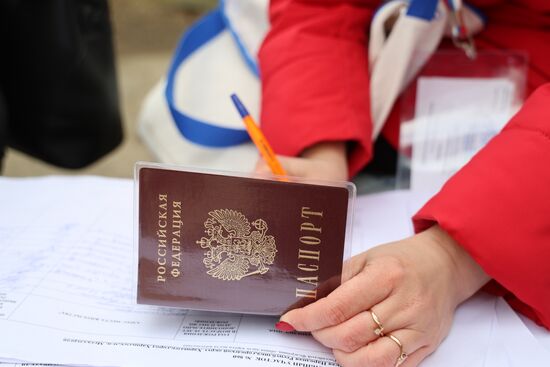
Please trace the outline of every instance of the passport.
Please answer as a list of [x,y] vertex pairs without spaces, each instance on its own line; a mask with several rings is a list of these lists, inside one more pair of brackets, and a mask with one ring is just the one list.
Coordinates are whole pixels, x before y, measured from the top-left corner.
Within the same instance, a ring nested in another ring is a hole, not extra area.
[[158,305],[199,310],[275,315],[280,315],[293,308],[303,306],[325,296],[340,284],[348,224],[351,204],[355,195],[354,184],[325,185],[189,171],[155,166],[138,166],[136,170],[137,186],[137,249],[138,253],[137,302],[141,304]]

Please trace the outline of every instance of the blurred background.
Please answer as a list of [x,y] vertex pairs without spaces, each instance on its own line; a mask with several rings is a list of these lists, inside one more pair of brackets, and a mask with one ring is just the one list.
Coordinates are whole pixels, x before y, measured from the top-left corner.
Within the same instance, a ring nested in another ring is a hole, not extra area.
[[165,74],[178,39],[186,28],[201,15],[216,5],[217,0],[109,0],[111,21],[113,29],[119,96],[124,127],[124,139],[121,145],[105,157],[88,167],[76,170],[63,169],[42,162],[12,149],[7,149],[1,174],[7,176],[30,176],[56,174],[88,174],[121,177],[133,177],[133,163],[139,160],[153,160],[152,156],[137,135],[135,126],[141,103],[148,92]]

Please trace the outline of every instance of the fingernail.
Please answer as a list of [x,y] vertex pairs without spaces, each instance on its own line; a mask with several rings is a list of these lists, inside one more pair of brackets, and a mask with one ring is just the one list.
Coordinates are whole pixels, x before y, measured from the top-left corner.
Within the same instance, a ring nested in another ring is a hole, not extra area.
[[280,331],[285,332],[290,332],[295,331],[295,328],[291,325],[289,323],[282,321],[280,321],[275,324],[275,328]]

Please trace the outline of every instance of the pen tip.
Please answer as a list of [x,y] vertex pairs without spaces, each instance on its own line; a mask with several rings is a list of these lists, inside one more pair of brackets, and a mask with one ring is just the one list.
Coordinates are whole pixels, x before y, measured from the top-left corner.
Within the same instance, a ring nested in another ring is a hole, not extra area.
[[231,93],[231,98],[235,106],[239,112],[242,118],[243,116],[243,118],[248,115],[249,115],[248,111],[246,109],[243,104],[234,92],[232,95]]

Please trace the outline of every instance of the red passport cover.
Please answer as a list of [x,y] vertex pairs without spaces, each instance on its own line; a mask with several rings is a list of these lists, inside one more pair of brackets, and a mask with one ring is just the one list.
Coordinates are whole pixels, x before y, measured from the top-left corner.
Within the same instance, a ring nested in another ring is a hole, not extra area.
[[308,304],[324,296],[340,284],[350,192],[347,188],[183,171],[151,167],[142,167],[137,169],[138,183],[138,303],[215,311],[279,315],[292,308]]

